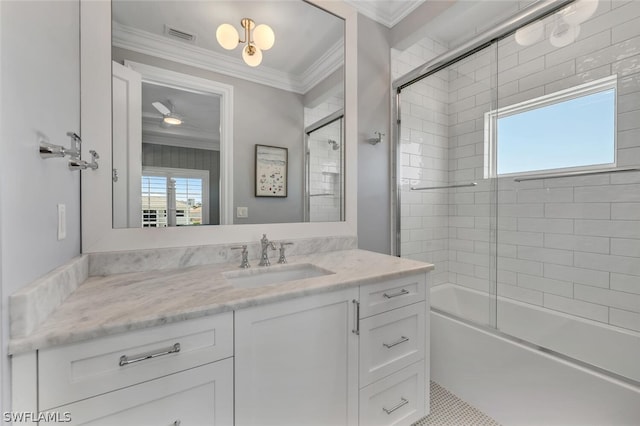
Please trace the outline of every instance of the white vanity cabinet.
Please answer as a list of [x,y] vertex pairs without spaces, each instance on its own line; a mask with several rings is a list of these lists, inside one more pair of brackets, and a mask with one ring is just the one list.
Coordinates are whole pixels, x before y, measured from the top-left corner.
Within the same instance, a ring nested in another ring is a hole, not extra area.
[[202,426],[207,425],[264,426],[339,426],[410,425],[428,413],[428,318],[427,273],[417,273],[339,289],[327,287],[325,291],[267,303],[257,298],[253,307],[121,333],[21,354],[13,358],[13,375],[23,379],[13,382],[13,410],[57,414],[62,424],[99,426],[122,425]]
[[343,290],[305,297],[236,311],[235,324],[235,382],[236,426],[356,425],[358,400],[358,336],[353,332],[357,324],[355,301],[358,297],[358,288]]
[[427,296],[426,274],[417,274],[366,286],[360,286],[360,368],[359,381],[360,387],[359,416],[360,426],[409,425],[428,414],[429,408],[426,390],[429,378],[429,361],[427,355],[429,351],[429,328],[426,320],[429,307]]
[[428,382],[428,340],[426,286],[426,273],[421,273],[350,289],[290,300],[237,311],[235,319],[235,382],[236,426],[291,425],[410,425],[428,413],[426,386]]
[[119,425],[154,426],[160,425],[173,426],[233,426],[233,358],[228,358],[223,360],[166,376],[116,391],[56,408],[55,411],[61,414],[68,413],[72,422],[52,423],[60,425],[114,426]]
[[70,413],[71,425],[215,425],[233,425],[233,312],[160,326],[42,350],[38,353],[38,407],[40,412]]

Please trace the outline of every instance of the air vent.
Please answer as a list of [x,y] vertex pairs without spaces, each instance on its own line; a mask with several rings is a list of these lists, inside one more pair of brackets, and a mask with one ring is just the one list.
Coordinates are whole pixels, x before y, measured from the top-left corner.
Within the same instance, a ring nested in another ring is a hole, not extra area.
[[172,26],[165,25],[165,35],[174,38],[190,43],[194,44],[196,40],[196,35],[176,28]]

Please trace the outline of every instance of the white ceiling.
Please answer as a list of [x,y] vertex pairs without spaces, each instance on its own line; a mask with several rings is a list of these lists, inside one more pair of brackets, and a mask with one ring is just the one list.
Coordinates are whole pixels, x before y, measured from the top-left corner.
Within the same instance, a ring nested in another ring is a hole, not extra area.
[[223,49],[218,43],[215,35],[217,27],[224,23],[232,24],[239,33],[241,40],[245,36],[239,20],[246,17],[253,19],[257,25],[263,23],[269,25],[274,31],[276,40],[273,48],[264,52],[261,69],[299,76],[308,71],[322,55],[344,38],[344,21],[337,17],[307,3],[300,1],[281,0],[259,1],[227,1],[223,0],[205,1],[138,1],[117,0],[113,1],[113,21],[126,28],[133,28],[155,36],[165,37],[165,25],[196,36],[194,46],[217,56],[221,55],[236,61],[241,61],[241,45],[230,51]]
[[[213,61],[223,60],[228,66],[227,73],[249,72],[249,78],[259,79],[265,76],[275,86],[303,93],[342,62],[342,56],[336,58],[335,49],[343,42],[344,24],[342,20],[302,1],[280,0],[246,1],[242,0],[186,1],[113,0],[114,45],[140,51],[166,43],[174,54],[195,55],[200,58],[209,54]],[[426,1],[446,1],[452,4],[438,16],[425,16],[425,23],[421,32],[445,45],[454,47],[493,25],[502,21],[522,7],[528,1],[508,0],[345,0],[362,14],[390,28],[397,24],[405,17]],[[219,107],[217,99],[204,95],[199,95],[159,86],[145,85],[143,96],[144,131],[147,139],[161,142],[163,136],[169,140],[181,137],[193,144],[215,147],[219,140],[219,120],[210,117],[219,117]],[[264,52],[263,63],[256,69],[248,67],[241,61],[241,46],[230,52],[221,48],[215,38],[215,30],[221,23],[231,23],[241,32],[240,20],[244,17],[251,17],[257,24],[265,23],[273,27],[277,41],[271,50]],[[164,129],[160,127],[161,115],[152,107],[150,102],[172,100],[178,113],[184,116],[185,124]],[[196,35],[195,43],[190,44],[180,40],[167,38],[164,31],[167,26]],[[333,60],[322,55],[328,51],[333,52]]]
[[[143,82],[142,87],[142,104],[143,142],[213,150],[219,150],[220,132],[220,100],[218,96],[211,94],[199,93]],[[174,113],[183,120],[183,124],[170,126],[162,125],[163,116],[151,103],[160,102],[167,106],[172,105]]]
[[449,47],[455,47],[498,24],[505,21],[509,17],[528,4],[535,2],[537,0],[456,0],[452,5],[439,15],[430,20],[425,26],[424,32],[431,38]]

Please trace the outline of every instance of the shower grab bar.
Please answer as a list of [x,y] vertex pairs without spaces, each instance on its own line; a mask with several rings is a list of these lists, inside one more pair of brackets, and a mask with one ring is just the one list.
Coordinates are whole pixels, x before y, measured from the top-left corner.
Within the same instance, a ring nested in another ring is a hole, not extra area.
[[335,196],[335,194],[331,193],[320,193],[316,194],[309,194],[309,197],[313,197],[326,196]]
[[421,187],[413,187],[409,189],[411,190],[427,190],[442,189],[457,188],[468,187],[472,187],[477,186],[477,182],[470,182],[472,183],[464,184],[451,185],[443,186]]
[[621,168],[619,169],[612,169],[596,171],[588,171],[570,172],[559,174],[552,174],[536,176],[529,177],[523,178],[514,178],[514,182],[532,181],[536,180],[553,179],[569,177],[576,177],[594,175],[614,173],[640,171],[640,168]]

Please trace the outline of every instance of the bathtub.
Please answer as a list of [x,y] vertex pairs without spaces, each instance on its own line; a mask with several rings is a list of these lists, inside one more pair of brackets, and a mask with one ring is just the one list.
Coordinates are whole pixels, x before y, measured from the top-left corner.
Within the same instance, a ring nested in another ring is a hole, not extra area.
[[[501,297],[491,298],[486,294],[452,284],[444,284],[431,289],[431,371],[432,379],[505,425],[640,425],[640,333],[622,330],[608,325]],[[497,317],[500,333],[487,326],[492,323],[489,313],[492,304],[497,304]]]

